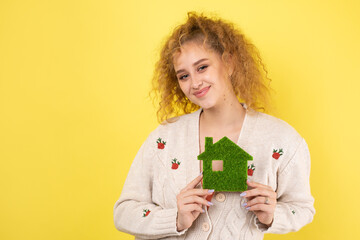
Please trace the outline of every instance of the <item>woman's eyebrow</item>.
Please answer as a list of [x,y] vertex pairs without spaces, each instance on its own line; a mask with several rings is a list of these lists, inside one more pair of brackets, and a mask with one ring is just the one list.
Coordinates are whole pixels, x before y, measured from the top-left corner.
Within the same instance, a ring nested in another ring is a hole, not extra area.
[[[193,66],[195,66],[200,63],[206,60],[209,60],[206,58],[202,58],[204,59],[201,59],[193,63]],[[186,71],[183,69],[179,69],[181,70],[176,71],[176,74]]]

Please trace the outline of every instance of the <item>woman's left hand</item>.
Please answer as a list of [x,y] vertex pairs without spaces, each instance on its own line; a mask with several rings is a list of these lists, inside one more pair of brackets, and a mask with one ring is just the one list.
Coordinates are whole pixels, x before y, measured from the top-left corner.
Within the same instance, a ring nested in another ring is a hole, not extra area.
[[271,226],[274,217],[274,213],[277,202],[277,195],[275,191],[269,186],[254,182],[250,182],[248,179],[247,184],[251,189],[243,192],[239,195],[247,199],[247,203],[244,204],[246,209],[250,211],[253,211],[258,218],[260,222],[268,226]]

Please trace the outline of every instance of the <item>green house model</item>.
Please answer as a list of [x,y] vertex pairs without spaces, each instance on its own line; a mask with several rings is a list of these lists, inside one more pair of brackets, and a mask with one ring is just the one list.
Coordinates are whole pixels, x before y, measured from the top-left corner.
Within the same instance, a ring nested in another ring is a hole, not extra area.
[[[203,160],[203,189],[213,189],[216,191],[226,191],[230,192],[243,191],[247,190],[247,160],[253,160],[253,157],[225,136],[213,145],[213,137],[205,137],[205,151],[197,156],[198,160]],[[212,171],[212,162],[215,160],[223,160],[223,171]]]

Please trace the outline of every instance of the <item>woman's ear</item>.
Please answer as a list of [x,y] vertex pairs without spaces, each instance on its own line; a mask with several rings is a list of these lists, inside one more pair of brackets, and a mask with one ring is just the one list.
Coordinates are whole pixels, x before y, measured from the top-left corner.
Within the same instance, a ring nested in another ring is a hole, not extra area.
[[234,65],[232,56],[230,54],[226,54],[225,59],[225,66],[226,64],[227,73],[229,77],[232,76],[234,69]]

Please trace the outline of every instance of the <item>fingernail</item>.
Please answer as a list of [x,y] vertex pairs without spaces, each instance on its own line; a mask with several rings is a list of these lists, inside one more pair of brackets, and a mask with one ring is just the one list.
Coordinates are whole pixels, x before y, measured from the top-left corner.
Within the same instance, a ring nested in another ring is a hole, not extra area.
[[250,208],[251,207],[247,207],[246,210],[249,210]]
[[242,206],[246,206],[247,204],[248,203],[243,203]]
[[213,193],[214,191],[214,189],[209,189],[208,191],[209,193]]
[[247,183],[250,183],[250,181],[251,180],[247,179]]
[[246,195],[246,192],[244,192],[239,195],[242,197]]
[[199,175],[200,177],[203,173],[203,170]]
[[208,201],[208,204],[212,206],[214,204],[212,202]]

